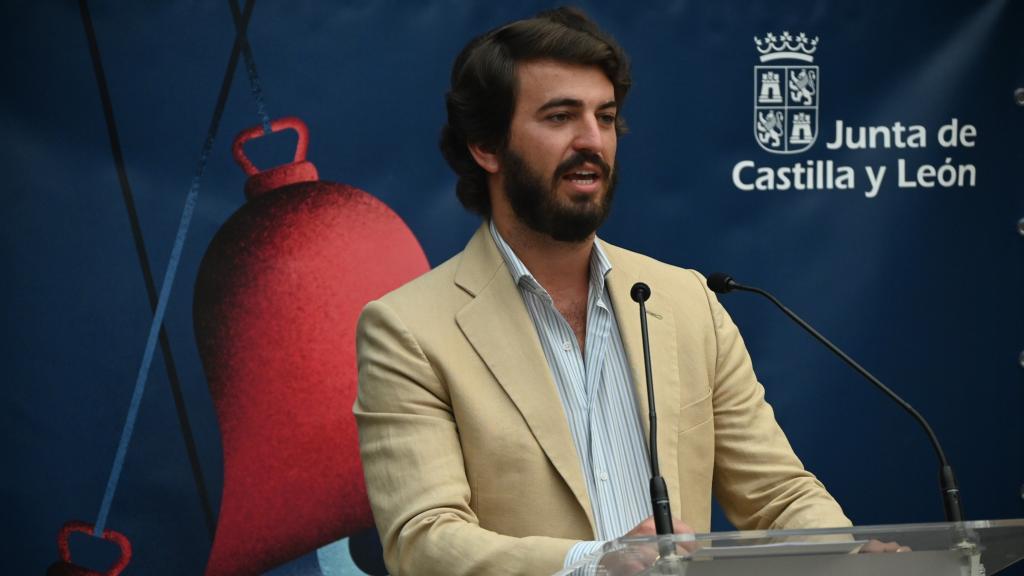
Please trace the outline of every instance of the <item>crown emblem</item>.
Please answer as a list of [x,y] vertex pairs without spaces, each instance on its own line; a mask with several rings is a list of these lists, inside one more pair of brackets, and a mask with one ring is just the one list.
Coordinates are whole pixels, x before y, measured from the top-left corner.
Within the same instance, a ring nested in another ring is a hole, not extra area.
[[786,30],[778,37],[769,32],[763,40],[755,35],[754,40],[757,51],[761,54],[760,61],[767,62],[782,59],[793,59],[808,62],[813,62],[813,55],[817,48],[819,40],[817,36],[809,40],[805,33],[801,33],[794,37]]

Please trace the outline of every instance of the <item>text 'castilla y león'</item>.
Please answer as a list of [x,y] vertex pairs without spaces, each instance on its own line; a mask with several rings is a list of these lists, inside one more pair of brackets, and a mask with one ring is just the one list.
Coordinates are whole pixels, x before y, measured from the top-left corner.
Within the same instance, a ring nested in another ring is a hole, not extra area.
[[[800,160],[789,165],[777,166],[758,165],[754,160],[743,160],[736,163],[732,170],[732,180],[735,187],[742,191],[803,190],[859,190],[857,182],[858,167],[833,159],[812,158]],[[845,126],[843,120],[836,120],[833,138],[824,145],[831,151],[865,151],[899,149],[927,149],[929,145],[929,134],[926,126],[897,122],[880,126]],[[933,188],[974,188],[977,183],[977,167],[972,163],[954,163],[952,156],[944,156],[936,162],[912,162],[904,158],[895,158],[895,182],[898,189]],[[944,150],[970,149],[975,147],[978,134],[977,127],[954,118],[939,127],[935,134],[935,143]],[[868,184],[862,191],[867,198],[875,198],[885,185],[889,165],[859,165]]]

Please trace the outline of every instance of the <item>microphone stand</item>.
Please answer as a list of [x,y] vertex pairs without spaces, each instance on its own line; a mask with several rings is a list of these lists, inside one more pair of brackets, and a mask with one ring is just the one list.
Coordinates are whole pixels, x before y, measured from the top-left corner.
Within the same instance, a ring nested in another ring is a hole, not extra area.
[[760,288],[739,284],[729,275],[722,273],[714,273],[708,277],[707,284],[712,291],[722,294],[737,290],[755,293],[767,298],[791,319],[826,347],[910,414],[926,432],[940,462],[940,485],[946,522],[961,523],[964,517],[959,487],[952,468],[933,430],[921,414],[894,392],[783,304],[771,294]]
[[645,302],[652,295],[649,286],[638,281],[631,289],[631,297],[639,306],[643,353],[644,358],[650,429],[649,445],[651,470],[650,491],[653,517],[658,538],[659,558],[653,568],[660,568],[658,573],[667,574],[678,573],[671,567],[681,562],[681,557],[676,554],[673,539],[673,525],[667,486],[663,477],[661,476],[657,451],[657,418],[656,413]]

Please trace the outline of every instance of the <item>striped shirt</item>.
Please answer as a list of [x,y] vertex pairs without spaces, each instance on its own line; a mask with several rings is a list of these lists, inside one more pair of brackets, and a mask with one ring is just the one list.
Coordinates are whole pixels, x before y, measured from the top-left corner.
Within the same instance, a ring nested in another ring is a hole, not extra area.
[[[518,288],[534,325],[558,391],[585,479],[599,541],[621,537],[650,515],[648,456],[628,361],[619,332],[605,281],[611,265],[597,238],[591,251],[585,349],[581,351],[574,331],[556,308],[552,299],[500,235],[491,220],[490,232]],[[603,541],[577,543],[564,560],[566,566],[599,548]]]

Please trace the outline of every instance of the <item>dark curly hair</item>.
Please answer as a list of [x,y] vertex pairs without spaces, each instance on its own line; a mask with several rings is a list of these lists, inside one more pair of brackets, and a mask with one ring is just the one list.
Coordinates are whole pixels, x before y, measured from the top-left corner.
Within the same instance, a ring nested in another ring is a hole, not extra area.
[[[569,63],[600,67],[613,85],[616,102],[621,109],[631,84],[628,59],[622,47],[578,9],[564,7],[540,13],[533,18],[514,22],[492,30],[472,40],[456,58],[452,69],[451,87],[446,96],[448,120],[442,131],[440,148],[447,162],[459,177],[456,189],[457,197],[466,209],[486,217],[490,216],[491,208],[486,173],[476,162],[469,151],[468,143],[500,150],[506,146],[518,88],[517,62],[548,59]],[[617,133],[624,134],[626,127],[621,113],[616,120]]]

